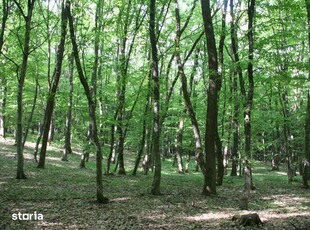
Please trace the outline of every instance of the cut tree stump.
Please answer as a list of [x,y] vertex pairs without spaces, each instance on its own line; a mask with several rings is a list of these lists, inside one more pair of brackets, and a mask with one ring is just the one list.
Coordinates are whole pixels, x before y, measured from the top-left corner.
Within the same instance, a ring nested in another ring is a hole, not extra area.
[[237,225],[246,226],[256,226],[261,225],[263,224],[261,220],[260,219],[259,215],[257,213],[253,213],[251,214],[247,214],[243,215],[237,214],[233,216],[232,220],[236,222]]

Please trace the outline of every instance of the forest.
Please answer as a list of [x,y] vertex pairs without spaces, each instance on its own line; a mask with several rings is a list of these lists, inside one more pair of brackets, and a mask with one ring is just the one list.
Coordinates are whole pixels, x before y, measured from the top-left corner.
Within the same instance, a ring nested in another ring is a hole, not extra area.
[[117,0],[1,0],[0,63],[0,194],[0,229],[310,229],[310,0]]

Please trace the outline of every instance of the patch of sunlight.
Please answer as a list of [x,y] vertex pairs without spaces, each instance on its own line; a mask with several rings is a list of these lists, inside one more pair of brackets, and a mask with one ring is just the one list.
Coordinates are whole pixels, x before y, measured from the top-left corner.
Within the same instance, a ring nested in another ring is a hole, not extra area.
[[272,205],[275,206],[278,211],[283,212],[297,213],[300,212],[302,204],[305,202],[307,202],[307,199],[303,197],[295,197],[288,195],[275,195],[271,196],[265,197],[262,199],[272,202]]
[[280,172],[276,171],[275,173],[278,175],[282,175],[286,176],[288,174],[285,172]]
[[267,167],[261,167],[253,166],[253,170],[267,170]]
[[70,167],[66,165],[65,167],[64,165],[57,163],[48,163],[51,165],[58,167],[65,168]]
[[266,174],[261,173],[257,173],[253,172],[253,175],[258,176],[265,176]]
[[279,219],[289,218],[296,217],[298,215],[299,217],[302,216],[308,217],[310,214],[310,212],[306,212],[290,213],[282,213],[284,214],[278,213],[273,213],[264,211],[258,213],[262,221],[266,221],[270,220]]
[[24,158],[27,159],[33,159],[34,157],[34,155],[29,153],[24,153]]
[[213,220],[224,219],[228,219],[232,217],[233,213],[221,212],[217,212],[213,213],[205,213],[200,215],[192,216],[182,217],[185,219],[189,221],[202,221]]
[[34,186],[22,186],[19,188],[28,189],[38,189],[38,187]]
[[[58,227],[65,225],[62,223],[58,223],[48,222],[42,221],[42,222],[38,224],[38,226],[43,228],[47,227],[51,227],[54,226],[52,227],[60,226]],[[69,227],[75,227],[73,226],[75,225],[71,226]]]
[[46,159],[51,160],[57,161],[61,161],[60,157],[46,157]]
[[112,201],[124,201],[131,200],[131,197],[122,197],[118,198],[112,199]]
[[173,172],[169,171],[162,171],[161,174],[164,175],[170,175],[175,174]]
[[167,217],[166,214],[154,214],[150,216],[146,216],[146,219],[152,220],[165,219]]
[[7,182],[4,182],[0,181],[0,185],[7,184]]

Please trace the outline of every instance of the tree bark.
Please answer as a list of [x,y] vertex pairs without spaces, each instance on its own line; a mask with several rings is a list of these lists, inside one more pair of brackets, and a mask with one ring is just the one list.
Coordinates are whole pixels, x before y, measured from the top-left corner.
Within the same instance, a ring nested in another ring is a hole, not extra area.
[[68,15],[69,3],[67,2],[66,1],[65,6],[63,2],[62,4],[61,23],[61,35],[60,42],[58,46],[56,60],[56,64],[53,75],[53,81],[52,86],[48,95],[48,97],[45,112],[43,129],[42,140],[42,144],[41,146],[39,162],[37,167],[43,169],[45,166],[45,162],[47,145],[49,137],[49,133],[51,124],[53,111],[54,111],[55,101],[56,92],[58,87],[59,80],[61,75],[61,71],[63,58],[65,47],[64,49],[65,44],[65,40],[67,32],[67,25],[68,21],[67,16]]
[[[224,65],[224,46],[226,35],[226,31],[225,33],[226,27],[226,18],[227,10],[228,0],[224,0],[224,7],[222,15],[222,19],[221,32],[218,51],[219,53],[219,68],[218,68],[221,79],[224,79],[224,69],[223,71]],[[223,182],[225,166],[224,168],[224,157],[223,152],[222,141],[219,134],[219,132],[217,129],[216,142],[216,146],[217,166],[217,186],[221,186]],[[224,121],[225,109],[225,105],[226,101],[225,100],[224,105],[222,123],[222,138],[224,134],[224,124],[223,126]]]
[[156,18],[155,20],[156,4],[156,0],[150,0],[150,6],[149,33],[150,40],[152,53],[152,65],[154,86],[153,93],[154,98],[153,105],[153,112],[154,116],[153,121],[153,151],[155,171],[152,185],[151,192],[154,195],[160,195],[161,168],[160,142],[160,121],[159,116],[160,104],[159,106],[160,100],[160,89],[159,74],[158,63],[157,48],[157,44],[155,30]]
[[9,14],[9,0],[2,0],[2,19],[1,24],[0,41],[0,53],[1,55],[3,45],[4,43],[4,35],[6,24],[7,19]]
[[6,136],[6,118],[5,114],[6,102],[7,88],[6,84],[6,80],[3,76],[0,80],[1,82],[1,86],[0,93],[1,97],[0,102],[0,137],[5,138]]
[[69,26],[70,30],[70,34],[73,50],[76,66],[80,81],[83,86],[88,102],[88,109],[92,131],[91,136],[94,143],[96,147],[96,181],[97,187],[96,191],[97,203],[108,203],[108,199],[103,194],[102,170],[102,152],[100,142],[98,136],[97,126],[96,119],[96,103],[92,97],[91,91],[87,81],[84,74],[80,60],[78,51],[78,47],[76,41],[73,22],[73,18],[71,14],[70,7],[70,1],[67,4],[69,8],[68,11]]
[[23,139],[22,147],[24,148],[25,143],[27,139],[28,134],[32,121],[33,115],[35,110],[37,98],[38,90],[39,87],[38,78],[39,73],[37,71],[36,74],[36,83],[34,97],[32,105],[32,107],[29,118],[28,119],[27,126],[25,130],[25,133]]
[[[0,101],[0,137],[5,138],[5,123],[6,121],[5,116],[6,96],[6,88],[7,90],[6,84],[6,80],[4,76],[2,76],[0,80],[1,81],[0,96],[1,96]],[[9,9],[8,0],[3,0],[2,3],[3,6],[2,11],[2,20],[1,24],[0,41],[0,54],[2,53],[2,49],[4,42],[4,34],[6,25],[7,17],[8,19]]]
[[20,5],[15,0],[15,3],[19,9],[24,18],[25,24],[25,34],[23,47],[22,64],[21,71],[18,78],[18,82],[17,105],[17,124],[16,135],[17,157],[18,161],[17,166],[17,174],[16,179],[25,179],[26,177],[24,171],[24,165],[23,146],[23,142],[22,144],[23,138],[23,89],[26,76],[27,69],[28,63],[28,59],[30,52],[30,43],[31,25],[33,13],[35,2],[35,0],[29,0],[27,6],[27,17],[25,14]]
[[[308,56],[308,64],[309,62],[308,69],[308,83],[307,102],[307,108],[305,122],[305,143],[304,147],[305,157],[304,166],[303,181],[303,185],[305,188],[309,188],[308,181],[310,178],[310,66],[310,56]],[[308,35],[308,42],[309,54],[310,52],[310,0],[305,0],[307,12]]]
[[207,110],[206,123],[205,142],[206,164],[206,190],[205,192],[207,195],[212,194],[216,194],[216,168],[215,139],[217,131],[218,102],[218,93],[221,87],[221,77],[218,72],[218,63],[217,50],[215,40],[215,36],[213,28],[212,19],[211,13],[210,0],[201,0],[202,10],[202,14],[206,39],[208,54],[209,81],[207,105],[208,106]]
[[73,90],[73,72],[74,56],[73,52],[72,52],[69,57],[69,64],[68,68],[69,68],[68,74],[69,84],[69,93],[67,110],[66,117],[65,137],[65,141],[62,159],[62,161],[67,161],[68,159],[68,155],[71,154],[72,154],[71,141],[71,130],[72,114],[72,110]]
[[182,157],[183,143],[183,137],[184,123],[184,119],[183,115],[185,111],[182,111],[180,115],[178,128],[177,135],[176,153],[177,163],[178,169],[178,173],[184,173]]
[[237,73],[239,77],[240,89],[243,101],[246,96],[245,93],[243,74],[240,64],[238,45],[237,41],[238,41],[236,21],[235,17],[234,8],[234,0],[230,0],[230,13],[232,18],[231,23],[231,27],[230,31],[231,35],[231,43],[233,55],[233,59],[234,67],[232,73],[233,77],[232,78],[232,97],[234,98],[233,102],[234,104],[233,108],[234,108],[232,123],[233,131],[233,137],[232,160],[232,165],[231,176],[237,176],[237,170],[239,154],[240,127],[239,118],[240,107],[239,102],[238,92],[238,88]]
[[254,92],[254,77],[253,79],[254,72],[253,68],[254,54],[254,38],[253,33],[254,35],[253,29],[254,31],[253,23],[254,25],[255,4],[255,0],[248,0],[248,35],[247,33],[249,45],[248,44],[249,49],[248,62],[247,70],[248,72],[248,82],[249,86],[247,96],[247,106],[244,114],[244,118],[245,140],[245,151],[246,157],[250,159],[251,157],[251,114]]
[[179,1],[175,0],[175,5],[176,27],[175,49],[175,53],[178,70],[178,73],[181,77],[182,90],[184,99],[185,100],[185,104],[188,111],[192,126],[195,139],[195,153],[196,159],[201,169],[202,173],[204,177],[204,183],[203,187],[202,194],[206,195],[207,193],[207,171],[206,164],[205,160],[203,156],[202,149],[201,136],[196,115],[191,102],[189,92],[187,88],[187,80],[184,72],[183,65],[181,60],[180,51],[180,39],[181,35],[180,24],[180,18],[178,2]]

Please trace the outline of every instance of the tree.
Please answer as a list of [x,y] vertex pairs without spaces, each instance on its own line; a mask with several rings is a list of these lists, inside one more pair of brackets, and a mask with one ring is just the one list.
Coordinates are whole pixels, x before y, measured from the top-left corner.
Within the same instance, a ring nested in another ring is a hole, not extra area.
[[[309,62],[308,69],[308,83],[307,102],[307,106],[305,124],[305,139],[304,148],[305,156],[304,167],[303,178],[302,176],[303,181],[303,185],[305,188],[309,188],[308,182],[310,173],[310,68],[309,70],[310,62],[310,56],[308,56],[308,64]],[[305,0],[307,13],[308,34],[308,43],[309,53],[310,51],[310,2],[309,0]]]
[[[228,0],[224,0],[224,3],[222,15],[221,31],[220,38],[218,51],[219,53],[218,57],[219,59],[219,74],[223,80],[224,76],[224,49],[226,34],[226,18],[227,10]],[[217,131],[216,140],[216,144],[217,154],[216,152],[217,158],[217,185],[221,186],[223,182],[224,172],[224,159],[222,147],[222,141],[219,135],[219,131]],[[224,129],[223,125],[224,121],[224,115],[222,118],[222,139],[224,135],[223,133]],[[224,103],[223,114],[225,114],[225,101]],[[224,102],[226,99],[225,97]]]
[[[2,76],[0,80],[1,84],[0,92],[1,96],[0,101],[0,137],[6,138],[5,137],[5,116],[6,96],[6,81],[4,76]],[[6,24],[9,13],[9,7],[8,0],[3,0],[2,3],[2,14],[3,12],[1,25],[0,40],[0,55],[1,55],[4,42],[4,36]]]
[[56,93],[58,86],[61,73],[63,59],[65,47],[65,43],[67,31],[68,18],[69,2],[62,2],[61,20],[61,36],[57,51],[56,64],[53,75],[53,82],[52,86],[48,95],[45,112],[44,122],[43,129],[42,144],[40,152],[40,156],[38,164],[38,168],[45,168],[45,163],[46,151],[48,140],[51,123],[53,113],[55,105],[55,99]]
[[208,96],[207,103],[206,127],[205,136],[205,145],[207,178],[206,179],[206,194],[216,194],[216,178],[215,143],[215,139],[217,132],[218,103],[218,94],[220,90],[221,86],[221,77],[218,72],[218,63],[217,50],[215,40],[215,35],[213,27],[211,12],[210,1],[208,0],[201,0],[202,10],[202,14],[204,25],[204,29],[206,37],[207,48],[208,56],[209,80],[207,96]]
[[255,0],[248,0],[248,34],[247,32],[248,40],[248,46],[249,50],[248,59],[248,64],[247,68],[248,74],[248,78],[249,86],[247,96],[247,105],[246,109],[244,113],[245,138],[245,152],[247,157],[250,158],[251,156],[251,113],[253,101],[254,93],[254,80],[253,76],[254,72],[253,70],[254,52],[254,28],[253,23],[254,25],[255,4]]
[[240,88],[241,94],[244,101],[245,93],[243,75],[242,69],[240,65],[240,62],[238,46],[238,37],[236,21],[236,16],[234,10],[234,1],[230,0],[230,13],[232,18],[231,23],[231,31],[230,29],[231,37],[231,43],[233,55],[232,56],[234,67],[231,74],[233,76],[231,85],[232,91],[231,89],[234,104],[233,109],[234,110],[233,115],[232,123],[233,129],[233,137],[232,160],[232,165],[231,176],[237,176],[237,170],[238,162],[237,158],[239,157],[238,151],[239,152],[240,129],[239,116],[240,109],[238,93],[238,86],[237,75],[239,76]]
[[158,63],[156,38],[155,29],[155,25],[156,21],[155,16],[156,9],[155,0],[150,0],[150,6],[149,4],[150,9],[149,28],[149,36],[151,45],[152,55],[152,69],[153,73],[152,75],[154,83],[153,96],[154,96],[153,109],[154,116],[153,125],[153,153],[155,165],[155,170],[154,175],[151,192],[154,195],[160,195],[161,166],[160,143],[160,123],[159,116],[160,104],[159,106],[160,100],[160,89],[159,74]]
[[69,91],[68,104],[66,116],[65,136],[65,141],[62,159],[63,161],[67,161],[68,154],[70,154],[72,153],[71,142],[71,132],[72,114],[72,110],[73,90],[73,67],[74,57],[72,52],[70,56],[69,54],[69,69],[68,73],[69,85],[68,84]]
[[91,125],[92,129],[91,137],[96,147],[96,183],[97,187],[96,191],[97,203],[108,203],[108,199],[103,194],[102,170],[102,152],[100,143],[98,135],[96,117],[96,102],[93,97],[91,93],[89,85],[84,75],[79,56],[78,47],[76,41],[74,28],[73,19],[70,8],[70,2],[67,2],[66,4],[68,8],[68,14],[70,33],[71,42],[72,44],[74,57],[80,81],[83,86],[88,103],[88,111]]
[[[182,90],[185,103],[186,107],[187,108],[192,125],[192,127],[195,139],[195,155],[204,177],[204,182],[202,194],[206,195],[208,193],[207,188],[207,171],[206,164],[205,160],[203,156],[202,149],[201,136],[197,119],[192,104],[187,86],[187,80],[184,72],[183,65],[181,60],[180,51],[180,40],[182,32],[185,28],[184,26],[181,30],[180,22],[180,18],[178,1],[176,0],[175,1],[175,7],[176,27],[175,50],[175,55],[178,69],[178,73],[181,77]],[[193,9],[196,6],[194,5]]]
[[35,0],[29,0],[27,6],[27,15],[18,1],[14,1],[20,12],[24,20],[25,24],[25,28],[24,41],[22,51],[22,55],[23,59],[22,61],[21,70],[18,77],[18,82],[17,105],[17,122],[16,137],[17,157],[18,161],[17,166],[17,174],[16,179],[25,179],[26,177],[24,171],[24,167],[23,144],[23,89],[27,71],[28,59],[29,55],[31,51],[30,42],[31,25],[33,13],[35,2]]

